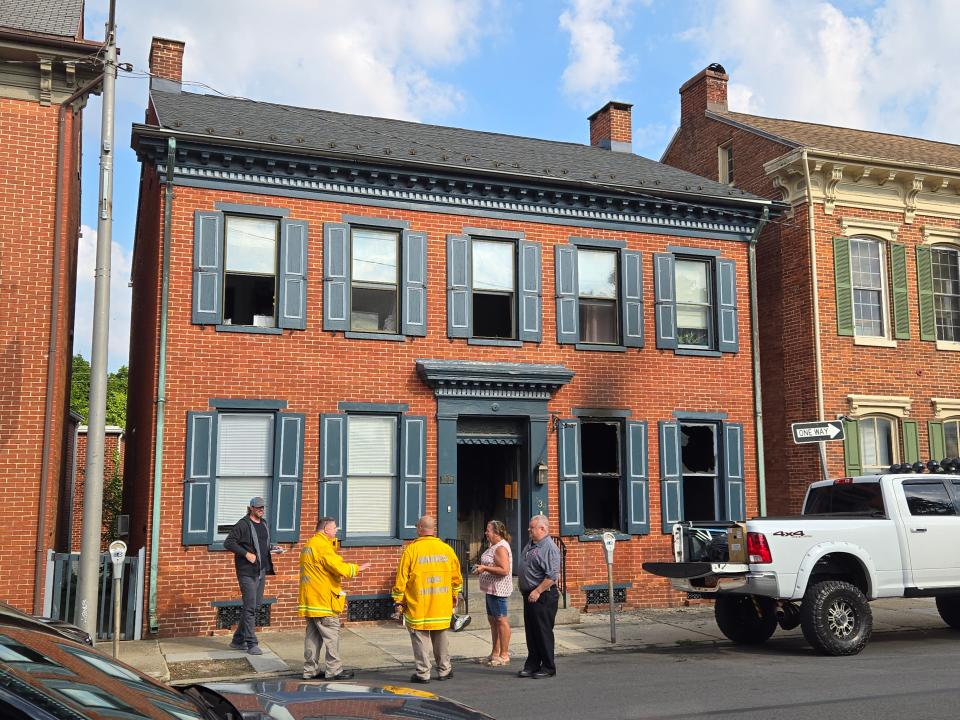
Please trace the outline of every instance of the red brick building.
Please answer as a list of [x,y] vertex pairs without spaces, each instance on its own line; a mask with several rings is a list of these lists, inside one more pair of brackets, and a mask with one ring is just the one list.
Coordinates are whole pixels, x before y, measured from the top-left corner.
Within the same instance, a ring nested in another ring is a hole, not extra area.
[[[679,603],[664,581],[641,574],[640,561],[669,553],[669,524],[681,518],[740,518],[758,508],[748,259],[751,238],[770,202],[634,155],[630,151],[630,105],[612,102],[592,116],[591,147],[187,93],[179,88],[183,43],[156,38],[150,55],[153,80],[146,124],[133,127],[133,144],[143,165],[135,255],[124,508],[131,515],[131,549],[148,548],[148,629],[167,635],[215,631],[223,604],[238,597],[232,562],[221,543],[254,494],[266,497],[272,536],[295,551],[324,513],[338,518],[346,557],[374,568],[349,586],[352,609],[384,604],[404,541],[414,536],[414,522],[423,512],[437,514],[439,533],[472,561],[488,519],[504,519],[519,544],[530,516],[543,511],[566,549],[566,592],[575,607],[606,581],[600,531],[618,532],[616,581],[629,606]],[[280,556],[266,594],[276,597],[271,624],[296,624],[297,551]]]
[[881,471],[893,464],[959,456],[960,398],[956,383],[960,357],[960,146],[906,137],[731,112],[727,106],[727,75],[720,65],[711,65],[681,87],[681,124],[662,159],[665,163],[726,182],[755,194],[788,202],[791,212],[762,231],[758,247],[758,277],[767,497],[771,514],[798,511],[806,485],[820,475],[817,445],[796,446],[791,440],[791,422],[844,418],[846,440],[827,444],[827,465],[830,476]]
[[[66,538],[65,545],[72,552],[79,553],[81,546],[88,429],[87,425],[79,425],[76,430],[75,449],[74,459],[70,467],[70,475],[67,495],[71,500],[62,514],[61,522],[67,524],[64,533]],[[111,494],[115,490],[114,479],[118,474],[122,477],[125,444],[123,427],[107,425],[104,431],[104,465],[103,469],[105,505],[112,500]],[[102,518],[101,551],[107,551],[109,543],[105,541],[116,528],[116,518],[105,506]]]
[[65,539],[58,535],[58,509],[67,476],[70,372],[72,352],[77,246],[79,234],[81,112],[98,71],[93,60],[101,44],[83,40],[83,0],[55,0],[43,3],[13,0],[0,5],[0,172],[0,464],[4,469],[4,493],[9,506],[17,508],[17,531],[0,546],[0,598],[24,610],[40,612],[43,607],[44,560],[47,550],[62,547]]

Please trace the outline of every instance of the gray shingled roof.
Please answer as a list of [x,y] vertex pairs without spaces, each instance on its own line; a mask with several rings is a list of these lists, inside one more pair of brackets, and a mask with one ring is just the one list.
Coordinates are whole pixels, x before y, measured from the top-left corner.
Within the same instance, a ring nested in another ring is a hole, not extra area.
[[483,173],[510,173],[548,182],[570,182],[599,189],[626,188],[658,194],[665,192],[712,197],[725,200],[759,200],[746,192],[634,154],[612,151],[579,144],[544,140],[389,119],[355,115],[202,94],[169,92],[153,89],[152,98],[161,126],[175,131],[254,142],[289,146],[333,156],[340,154],[365,157],[375,161],[425,163],[459,172]]
[[0,0],[0,26],[18,30],[74,38],[79,38],[83,11],[83,0]]

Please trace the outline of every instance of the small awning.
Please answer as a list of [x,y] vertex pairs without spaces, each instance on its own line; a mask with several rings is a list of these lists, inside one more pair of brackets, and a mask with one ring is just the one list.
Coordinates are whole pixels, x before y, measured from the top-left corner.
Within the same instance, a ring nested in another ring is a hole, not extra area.
[[522,440],[520,436],[516,435],[457,435],[457,445],[488,445],[511,446],[518,446],[522,444]]

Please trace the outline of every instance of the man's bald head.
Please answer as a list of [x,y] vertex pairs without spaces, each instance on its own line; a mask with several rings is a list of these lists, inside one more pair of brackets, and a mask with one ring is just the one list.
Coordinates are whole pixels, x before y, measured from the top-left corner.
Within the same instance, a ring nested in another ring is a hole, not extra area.
[[436,529],[436,521],[432,516],[424,515],[418,521],[416,527],[419,536],[430,536],[435,535]]

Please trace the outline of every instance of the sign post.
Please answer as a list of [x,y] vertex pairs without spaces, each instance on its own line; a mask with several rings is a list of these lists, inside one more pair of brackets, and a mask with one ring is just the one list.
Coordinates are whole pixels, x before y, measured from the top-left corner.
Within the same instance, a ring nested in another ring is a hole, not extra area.
[[791,423],[794,444],[818,443],[821,464],[822,476],[824,480],[829,479],[826,460],[826,449],[825,442],[844,440],[844,428],[842,420],[827,421]]
[[606,556],[608,575],[608,593],[610,620],[610,642],[616,644],[615,612],[614,605],[613,568],[614,549],[616,540],[614,533],[608,531],[603,533],[602,537]]
[[126,543],[118,539],[110,544],[109,551],[113,568],[113,657],[119,660],[119,643],[121,631],[121,604],[123,569],[124,561],[127,548]]

